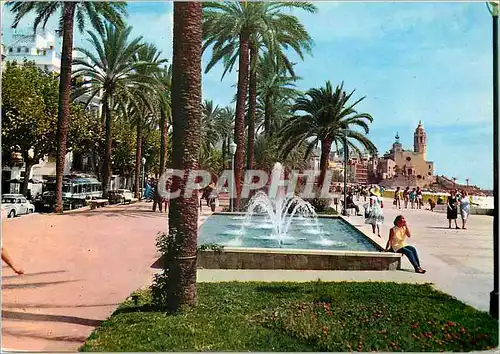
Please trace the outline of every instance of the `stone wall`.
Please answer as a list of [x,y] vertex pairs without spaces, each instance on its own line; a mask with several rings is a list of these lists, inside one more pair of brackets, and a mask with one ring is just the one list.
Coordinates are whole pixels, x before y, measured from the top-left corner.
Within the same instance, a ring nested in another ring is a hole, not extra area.
[[237,248],[227,248],[219,252],[210,250],[202,251],[198,257],[198,267],[209,269],[277,269],[310,270],[396,270],[400,268],[401,255],[393,253],[371,252],[300,250],[268,249],[247,248],[243,249]]

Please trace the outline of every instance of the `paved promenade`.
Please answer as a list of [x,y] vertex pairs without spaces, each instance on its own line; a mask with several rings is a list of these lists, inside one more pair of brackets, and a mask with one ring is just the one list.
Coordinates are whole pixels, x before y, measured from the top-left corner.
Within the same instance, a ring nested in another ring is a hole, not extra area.
[[[4,265],[2,269],[2,348],[42,351],[75,351],[100,322],[105,320],[128,295],[137,288],[150,285],[153,271],[150,267],[158,258],[155,246],[155,239],[158,232],[166,229],[167,219],[165,214],[150,212],[151,203],[137,203],[132,205],[107,207],[103,209],[75,211],[61,216],[48,214],[42,215],[35,214],[3,221],[3,243],[16,263],[25,269],[26,275],[17,276]],[[320,279],[327,281],[361,281],[432,282],[440,289],[482,310],[487,310],[490,292],[493,286],[492,261],[492,218],[488,216],[472,216],[468,230],[448,230],[445,215],[424,210],[403,210],[414,235],[410,241],[418,248],[423,267],[429,271],[424,275],[415,274],[405,259],[402,271],[372,272],[366,271],[259,271],[198,270],[198,281],[308,281]],[[385,210],[386,222],[382,229],[383,240],[378,240],[385,244],[392,221],[399,212],[388,199]],[[349,220],[365,232],[371,233],[370,225],[363,225],[363,217],[351,216]],[[211,213],[205,206],[200,223]]]

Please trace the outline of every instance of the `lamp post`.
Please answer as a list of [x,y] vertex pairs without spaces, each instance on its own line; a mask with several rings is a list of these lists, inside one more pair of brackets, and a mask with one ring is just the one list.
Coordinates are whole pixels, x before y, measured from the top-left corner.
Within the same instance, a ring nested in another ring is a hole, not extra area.
[[499,209],[500,205],[498,197],[498,186],[499,182],[498,177],[498,150],[499,128],[498,124],[499,114],[499,107],[498,82],[499,78],[498,65],[498,20],[500,9],[500,4],[493,2],[487,3],[489,11],[492,16],[493,45],[493,140],[493,170],[494,174],[493,183],[494,209],[493,236],[494,268],[494,288],[490,294],[490,307],[489,312],[492,317],[498,319],[499,315],[498,299],[499,283],[498,270],[499,266],[498,249],[499,217]]
[[230,209],[232,213],[234,210],[234,200],[232,197],[232,193],[234,186],[235,188],[234,168],[234,156],[237,148],[237,144],[233,142],[231,142],[229,146],[231,155],[232,163],[231,161],[232,177],[232,182],[231,189],[229,194],[230,198]]
[[344,189],[343,204],[343,208],[342,213],[345,217],[347,214],[346,206],[347,186],[347,166],[348,156],[347,135],[347,131],[345,128],[343,131],[343,139],[344,159]]
[[145,168],[146,158],[144,157],[143,156],[141,160],[142,164],[142,176],[141,193],[141,198],[142,198],[144,194],[145,182]]

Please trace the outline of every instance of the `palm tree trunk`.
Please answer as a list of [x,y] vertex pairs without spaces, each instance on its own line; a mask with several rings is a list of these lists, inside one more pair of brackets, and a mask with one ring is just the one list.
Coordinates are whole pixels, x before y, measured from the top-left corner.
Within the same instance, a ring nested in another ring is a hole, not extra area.
[[242,33],[239,39],[240,43],[239,54],[238,84],[237,91],[237,97],[235,119],[235,125],[234,136],[237,146],[234,158],[235,163],[234,170],[234,175],[236,190],[236,196],[234,206],[234,210],[239,210],[240,204],[242,185],[243,170],[245,143],[245,102],[247,97],[248,85],[249,52],[249,35]]
[[164,174],[165,173],[166,165],[167,150],[168,128],[168,122],[166,118],[165,112],[163,106],[160,110],[160,123],[161,137],[160,160],[160,164],[159,168],[160,172],[160,176]]
[[333,141],[330,139],[325,139],[321,141],[321,148],[320,169],[320,173],[319,180],[318,191],[321,191],[328,166],[330,152]]
[[271,98],[268,96],[265,97],[264,108],[264,125],[265,133],[271,136],[272,134],[271,128],[272,104]]
[[256,109],[257,107],[257,68],[258,50],[254,44],[250,46],[250,70],[249,93],[248,125],[248,136],[247,159],[247,169],[253,169],[254,163],[255,132]]
[[63,9],[63,37],[61,59],[61,67],[59,89],[57,140],[56,177],[56,188],[55,192],[56,198],[56,202],[55,209],[56,213],[63,213],[62,192],[63,177],[67,147],[67,139],[69,126],[70,108],[71,75],[72,67],[73,35],[74,14],[76,2],[64,2]]
[[[174,169],[192,170],[197,168],[200,145],[200,129],[202,112],[201,71],[202,39],[202,2],[174,2],[173,61],[172,94],[173,129],[173,144],[172,160]],[[198,198],[197,191],[188,198],[183,197],[186,186],[186,180],[176,177],[173,180],[172,189],[181,191],[180,197],[171,200],[169,215],[169,229],[172,234],[174,247],[170,250],[168,257],[167,272],[168,279],[167,288],[167,305],[169,310],[176,312],[184,305],[190,307],[196,305],[196,279],[198,215]]]
[[223,170],[226,169],[226,155],[227,157],[226,150],[226,140],[224,137],[222,144],[222,162],[223,162],[222,166]]
[[136,151],[135,174],[135,182],[134,197],[139,199],[140,198],[140,194],[139,192],[142,187],[140,181],[141,160],[142,154],[142,127],[139,121],[137,125],[136,140]]
[[105,97],[103,100],[103,108],[105,111],[105,149],[103,167],[103,178],[101,182],[102,186],[103,198],[107,197],[108,188],[110,183],[112,166],[111,158],[112,150],[111,119],[111,113],[109,105],[109,97]]

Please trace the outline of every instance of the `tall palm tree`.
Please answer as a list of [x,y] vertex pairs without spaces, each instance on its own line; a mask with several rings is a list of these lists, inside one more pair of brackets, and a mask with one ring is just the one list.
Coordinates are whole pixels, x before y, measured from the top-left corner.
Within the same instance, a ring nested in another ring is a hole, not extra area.
[[264,111],[264,129],[267,134],[272,135],[275,130],[275,123],[279,123],[273,120],[273,116],[275,112],[273,108],[274,104],[280,106],[280,102],[285,102],[297,98],[300,93],[295,87],[295,82],[301,78],[289,73],[289,69],[285,67],[282,61],[276,61],[268,53],[264,53],[259,60],[258,74],[259,73],[258,95],[261,100]]
[[234,124],[235,116],[235,112],[234,108],[227,106],[222,109],[218,117],[219,121],[218,125],[219,129],[220,138],[222,141],[222,153],[223,169],[230,165],[228,164],[226,165],[230,153],[229,149],[230,145],[233,140]]
[[[198,2],[174,2],[173,60],[172,91],[173,137],[172,165],[174,169],[192,170],[198,167],[198,157],[200,145],[200,131],[202,99],[201,84],[202,28],[202,4]],[[172,237],[173,243],[168,256],[167,271],[168,280],[167,287],[167,305],[170,311],[178,311],[182,305],[194,306],[196,302],[196,267],[198,216],[198,199],[196,192],[190,197],[184,196],[185,184],[185,179],[174,177],[172,186],[173,190],[181,190],[181,196],[171,201],[169,212],[169,231]]]
[[85,93],[89,95],[88,103],[94,97],[102,91],[103,114],[105,122],[106,144],[104,158],[102,183],[103,195],[106,196],[110,181],[112,164],[111,160],[112,148],[112,136],[111,131],[113,110],[135,100],[138,95],[144,95],[143,100],[147,102],[147,96],[151,87],[155,82],[154,78],[141,75],[137,71],[151,64],[135,60],[135,55],[144,44],[141,43],[142,37],[129,40],[132,27],[122,28],[108,24],[99,36],[92,32],[88,31],[90,48],[94,48],[95,53],[82,47],[76,49],[86,55],[90,60],[76,59],[73,64],[80,66],[73,75],[88,78],[82,87],[75,90],[74,95],[78,96]]
[[[149,128],[155,128],[157,124],[156,116],[157,116],[156,108],[162,108],[162,95],[157,93],[162,89],[160,81],[154,86],[148,87],[148,95],[138,93],[136,97],[140,100],[133,106],[136,106],[133,123],[136,127],[136,156],[135,177],[136,181],[135,186],[135,197],[139,199],[140,184],[139,180],[142,155],[142,150],[143,130]],[[153,44],[145,44],[139,49],[134,58],[137,63],[144,63],[136,68],[136,74],[143,78],[152,78],[157,79],[161,71],[160,66],[166,62],[166,59],[160,59],[161,53]],[[145,97],[145,101],[140,99]],[[141,91],[144,88],[140,87]]]
[[[306,157],[321,142],[320,174],[319,183],[321,188],[328,165],[329,155],[333,144],[338,149],[344,138],[344,132],[347,136],[348,146],[361,155],[361,152],[357,144],[372,152],[376,151],[376,147],[366,136],[369,132],[369,125],[373,120],[372,116],[367,113],[359,113],[353,108],[366,97],[363,97],[352,103],[348,100],[353,96],[354,91],[348,94],[343,90],[343,83],[334,89],[328,80],[324,87],[310,89],[301,97],[297,99],[291,110],[297,115],[286,121],[279,134],[281,138],[281,146],[284,156],[288,155],[294,147],[306,142],[307,144]],[[361,128],[365,134],[359,132],[354,128]]]
[[70,112],[70,99],[72,67],[73,36],[75,19],[80,32],[82,33],[88,20],[98,32],[102,32],[104,28],[104,20],[117,26],[123,26],[123,17],[127,14],[125,2],[99,2],[77,1],[65,1],[37,2],[15,1],[7,4],[15,15],[12,27],[16,28],[23,17],[32,12],[36,13],[33,29],[35,33],[41,23],[44,29],[48,21],[55,13],[59,14],[59,29],[63,37],[62,45],[60,78],[57,135],[56,184],[56,212],[61,214],[63,210],[62,197],[62,186],[65,158],[67,150],[67,141]]
[[220,128],[221,121],[220,117],[222,110],[218,105],[214,105],[213,101],[209,100],[205,100],[202,104],[202,116],[201,121],[200,132],[201,140],[200,153],[204,155],[208,155],[209,153],[215,146],[219,141],[221,136],[220,132]]
[[[216,2],[203,2],[204,10],[203,26],[204,40],[203,51],[212,46],[212,57],[206,68],[206,73],[220,61],[225,65],[223,76],[232,69],[238,60],[238,75],[236,109],[235,128],[234,138],[237,145],[235,156],[236,205],[239,209],[243,172],[243,159],[245,147],[244,141],[245,119],[245,102],[247,98],[249,81],[249,69],[250,47],[253,46],[253,54],[259,56],[255,46],[259,40],[275,57],[286,58],[281,48],[291,48],[301,56],[303,49],[309,50],[311,45],[311,39],[297,17],[282,13],[285,9],[299,8],[311,12],[316,12],[316,6],[306,2],[279,2],[275,3],[257,2],[226,1],[222,3]],[[249,117],[254,117],[253,112]],[[256,105],[252,104],[252,110]]]
[[169,126],[172,124],[171,103],[171,92],[172,70],[172,65],[167,65],[157,74],[158,86],[159,84],[158,93],[158,100],[160,108],[160,125],[161,137],[160,160],[160,174],[164,173],[166,167],[167,153],[167,143]]

